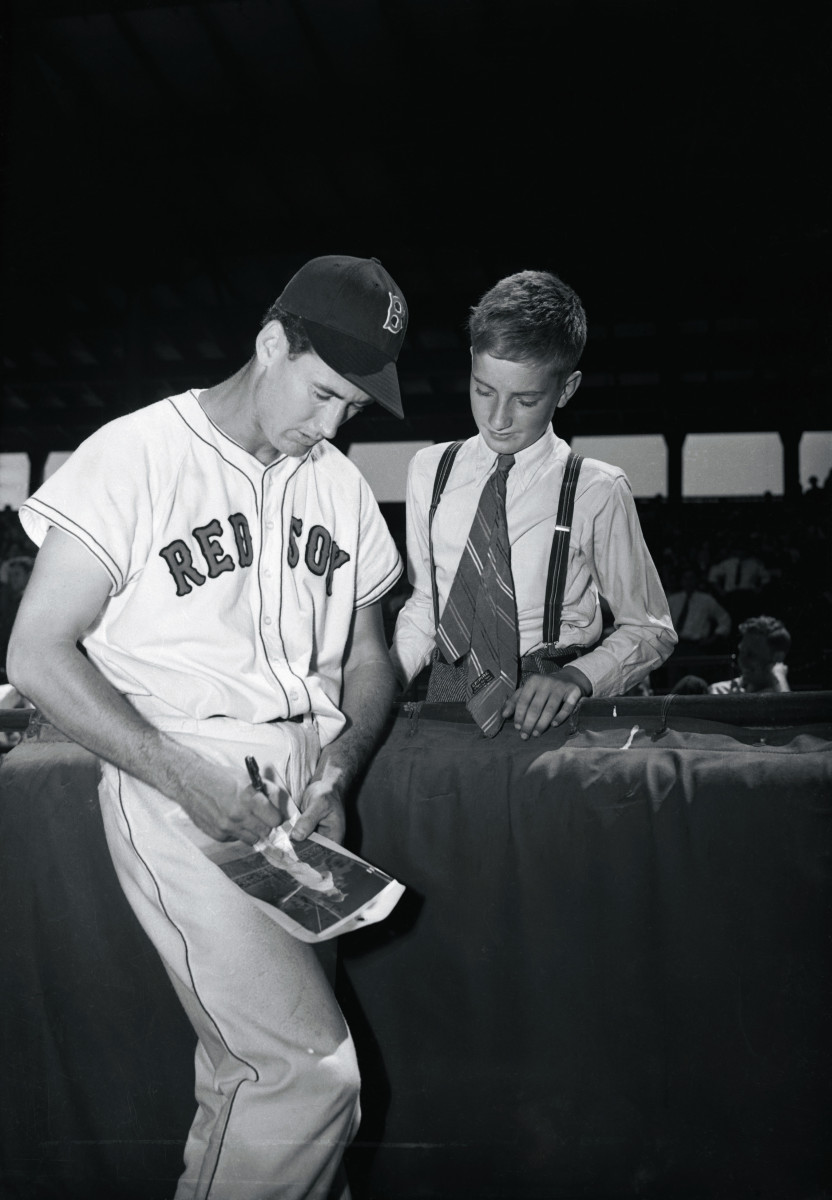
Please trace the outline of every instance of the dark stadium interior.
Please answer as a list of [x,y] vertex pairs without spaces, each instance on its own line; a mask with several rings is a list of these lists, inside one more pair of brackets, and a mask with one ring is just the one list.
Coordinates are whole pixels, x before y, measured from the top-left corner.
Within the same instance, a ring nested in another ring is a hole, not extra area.
[[[3,450],[29,453],[34,487],[50,451],[71,449],[103,421],[185,387],[216,383],[246,358],[261,313],[302,260],[322,252],[376,255],[398,279],[410,302],[411,323],[399,363],[407,418],[401,423],[377,406],[341,430],[337,441],[441,440],[470,434],[464,325],[468,307],[499,275],[529,266],[553,268],[580,292],[590,317],[584,386],[557,423],[560,435],[660,433],[668,446],[668,496],[639,502],[649,544],[668,589],[689,557],[706,567],[731,539],[755,547],[772,576],[759,602],[795,628],[790,675],[794,687],[829,687],[832,610],[828,524],[830,488],[808,498],[800,492],[799,445],[803,430],[828,430],[829,328],[828,21],[795,8],[736,3],[670,7],[647,0],[517,0],[238,0],[172,4],[157,0],[16,0],[4,27],[4,263]],[[783,494],[682,502],[681,445],[689,432],[776,431],[783,444]],[[24,549],[9,509],[3,515],[3,557]],[[404,539],[402,505],[384,506],[398,540]]]

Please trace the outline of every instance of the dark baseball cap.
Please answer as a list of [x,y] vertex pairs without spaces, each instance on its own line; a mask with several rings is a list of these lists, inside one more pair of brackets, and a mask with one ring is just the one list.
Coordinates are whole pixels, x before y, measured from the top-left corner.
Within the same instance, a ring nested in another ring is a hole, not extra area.
[[404,339],[408,317],[406,302],[396,283],[377,259],[331,255],[311,259],[290,279],[277,301],[285,310],[300,319],[315,352],[334,371],[358,387],[399,418],[404,416],[395,364]]

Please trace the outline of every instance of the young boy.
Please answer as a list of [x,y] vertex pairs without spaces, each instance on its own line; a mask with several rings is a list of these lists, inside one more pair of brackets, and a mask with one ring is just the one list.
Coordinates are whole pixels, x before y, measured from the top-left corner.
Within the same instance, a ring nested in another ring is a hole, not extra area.
[[[573,398],[582,377],[577,367],[586,339],[586,316],[577,294],[551,272],[524,271],[500,280],[471,311],[468,324],[471,346],[470,399],[478,434],[460,445],[451,464],[445,456],[448,444],[429,447],[414,456],[408,474],[407,543],[412,595],[398,616],[392,654],[401,682],[406,686],[434,658],[427,700],[464,700],[487,736],[493,736],[509,717],[524,740],[566,720],[582,697],[624,694],[670,656],[676,639],[662,586],[644,541],[629,483],[621,469],[589,458],[578,463],[550,425],[555,412]],[[602,595],[613,614],[614,630],[602,641]]]

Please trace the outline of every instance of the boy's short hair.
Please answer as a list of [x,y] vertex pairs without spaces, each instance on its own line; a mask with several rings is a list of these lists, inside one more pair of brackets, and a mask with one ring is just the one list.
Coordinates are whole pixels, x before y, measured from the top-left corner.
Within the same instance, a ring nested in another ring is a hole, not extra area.
[[286,311],[279,302],[275,301],[266,312],[261,321],[261,328],[273,320],[278,320],[283,327],[287,339],[290,358],[295,358],[312,351],[312,344],[303,326],[302,319],[295,315]]
[[789,632],[780,620],[770,616],[762,615],[757,617],[749,618],[739,624],[738,628],[740,635],[759,635],[765,637],[772,651],[785,657],[791,646],[791,636]]
[[478,304],[471,308],[467,324],[471,345],[475,353],[488,353],[495,357],[519,362],[552,363],[556,370],[566,376],[576,368],[585,345],[587,332],[586,314],[575,291],[552,272],[525,270],[502,279],[482,296]]

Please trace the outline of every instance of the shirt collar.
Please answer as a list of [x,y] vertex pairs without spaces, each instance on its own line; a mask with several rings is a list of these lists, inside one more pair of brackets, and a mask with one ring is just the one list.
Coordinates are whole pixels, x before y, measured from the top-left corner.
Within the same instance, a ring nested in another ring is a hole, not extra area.
[[[539,439],[530,446],[515,454],[515,462],[508,480],[515,479],[524,487],[528,486],[542,466],[554,458],[565,460],[569,453],[569,447],[567,443],[556,436],[550,424]],[[497,453],[490,449],[479,433],[476,438],[476,453],[477,473],[485,479],[493,470],[498,457]]]
[[[213,421],[202,407],[199,398],[205,388],[193,388],[179,396],[169,398],[190,426],[199,436],[215,445],[223,457],[242,469],[247,476],[256,481],[260,480],[265,471],[287,461],[289,456],[278,452],[271,462],[264,464],[236,441]],[[317,459],[323,442],[314,446],[305,454],[297,457],[297,461],[302,461],[308,458]]]

